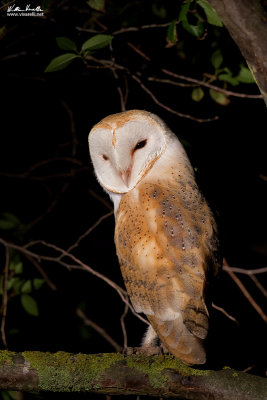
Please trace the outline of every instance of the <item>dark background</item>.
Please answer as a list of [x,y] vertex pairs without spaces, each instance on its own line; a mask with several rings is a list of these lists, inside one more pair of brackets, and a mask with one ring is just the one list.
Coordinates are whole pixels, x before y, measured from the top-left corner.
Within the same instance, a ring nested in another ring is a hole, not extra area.
[[[214,74],[210,59],[215,46],[221,49],[225,64],[236,74],[243,58],[225,29],[205,25],[207,34],[201,41],[178,26],[178,43],[166,49],[167,28],[151,28],[115,35],[112,43],[113,51],[108,47],[94,53],[100,60],[115,57],[117,63],[128,67],[130,74],[117,71],[119,80],[115,80],[111,70],[103,68],[86,68],[80,60],[75,60],[67,69],[53,73],[43,73],[51,59],[63,53],[56,45],[56,37],[67,36],[80,45],[94,33],[78,30],[76,26],[103,32],[109,35],[123,27],[168,23],[178,17],[181,1],[107,1],[105,11],[97,13],[83,1],[48,2],[44,18],[26,17],[6,17],[5,7],[1,9],[1,25],[6,27],[0,41],[0,95],[1,129],[0,160],[0,211],[12,213],[20,219],[22,225],[12,230],[0,230],[1,237],[21,245],[40,239],[66,249],[109,209],[96,195],[109,201],[96,181],[88,153],[87,137],[91,127],[106,115],[121,111],[117,85],[128,92],[126,109],[145,109],[160,115],[183,142],[196,171],[197,181],[213,209],[220,228],[222,251],[230,266],[251,269],[266,266],[267,251],[266,222],[266,177],[265,117],[266,109],[263,100],[232,97],[228,106],[220,106],[211,99],[206,88],[204,99],[199,103],[191,101],[191,87],[180,87],[149,81],[148,77],[167,78],[161,73],[161,68],[201,80],[204,73]],[[87,272],[79,270],[69,270],[55,263],[42,261],[41,265],[58,290],[52,291],[47,284],[32,293],[39,307],[39,317],[30,316],[22,307],[19,294],[9,298],[6,325],[8,348],[15,351],[31,350],[80,352],[87,353],[113,351],[112,347],[91,328],[86,327],[76,314],[76,307],[82,308],[88,317],[101,326],[122,345],[123,339],[119,319],[125,308],[117,293],[105,283]],[[266,324],[252,307],[226,272],[222,270],[213,284],[213,302],[226,310],[239,321],[238,325],[211,307],[211,326],[207,343],[208,367],[217,369],[226,365],[242,370],[249,368],[252,374],[266,375]],[[114,221],[112,216],[103,221],[73,252],[79,259],[123,286],[113,241]],[[138,73],[144,83],[162,103],[180,112],[202,118],[220,117],[216,121],[200,123],[177,116],[158,106],[131,76]],[[126,317],[129,345],[139,345],[145,326],[130,313]],[[266,299],[246,275],[238,275],[255,300],[266,312]],[[24,280],[40,277],[39,271],[22,256]],[[242,84],[235,88],[228,86],[229,90],[245,93],[258,94],[256,84]],[[127,43],[130,42],[151,58],[150,63],[134,51]],[[5,262],[5,249],[1,245],[0,253],[2,269]],[[266,274],[260,274],[257,279],[266,287]],[[44,160],[49,161],[25,174],[32,167]],[[70,158],[78,160],[78,164],[65,160]],[[215,80],[214,85],[223,85]]]

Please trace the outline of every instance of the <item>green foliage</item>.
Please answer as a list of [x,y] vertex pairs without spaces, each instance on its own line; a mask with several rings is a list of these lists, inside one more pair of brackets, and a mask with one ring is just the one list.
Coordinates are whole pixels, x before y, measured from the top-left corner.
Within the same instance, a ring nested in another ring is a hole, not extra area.
[[32,289],[32,285],[31,280],[26,280],[23,284],[21,288],[21,293],[31,293]]
[[211,97],[214,101],[220,105],[225,106],[227,106],[228,105],[230,101],[228,97],[223,93],[216,91],[212,89],[210,89],[209,92]]
[[196,2],[204,11],[206,15],[208,23],[215,26],[222,27],[223,25],[219,17],[216,12],[210,5],[207,1],[203,0],[197,0],[197,2]]
[[15,229],[21,224],[21,222],[18,218],[18,217],[11,213],[7,212],[3,212],[0,221],[0,229],[4,230],[8,230]]
[[86,53],[89,52],[103,48],[109,45],[111,42],[113,38],[114,37],[110,35],[106,35],[98,34],[89,39],[85,42],[83,44],[81,48],[82,51]]
[[[208,23],[218,27],[222,27],[223,25],[215,10],[211,7],[207,1],[203,0],[197,0],[195,4],[192,0],[187,0],[187,2],[181,6],[178,19],[182,24],[183,28],[188,32],[194,36],[199,38],[203,36],[204,32],[204,20],[198,12],[197,7],[198,6],[203,10],[206,17]],[[196,21],[194,24],[189,21],[189,15],[191,19],[194,17]],[[191,4],[193,4],[193,8],[191,11]]]
[[105,9],[105,0],[88,0],[87,3],[91,8],[97,11],[102,11],[102,13]]
[[223,57],[220,49],[218,49],[212,53],[211,59],[211,63],[215,69],[215,74],[218,69],[219,69],[222,64],[223,60]]
[[239,73],[236,77],[237,80],[242,83],[255,83],[255,80],[251,72],[248,68],[241,64]]
[[58,47],[64,50],[71,51],[77,51],[77,47],[75,43],[70,39],[67,37],[57,37],[56,39]]
[[[13,251],[10,251],[9,259],[10,257],[8,276],[7,286],[7,290],[8,300],[10,301],[15,298],[20,298],[23,309],[29,314],[33,316],[39,316],[38,306],[36,301],[32,295],[35,291],[39,291],[45,282],[43,278],[35,278],[29,279],[27,276],[27,272],[24,268],[23,263],[19,254]],[[4,277],[3,273],[0,277],[0,296],[2,296],[4,288]]]
[[40,278],[34,278],[33,281],[33,287],[35,290],[39,290],[43,285],[45,282],[45,280]]
[[178,19],[182,24],[183,28],[191,34],[196,37],[202,37],[204,33],[204,26],[199,17],[198,14],[195,14],[197,20],[196,24],[193,24],[189,23],[188,18],[188,14],[190,9],[190,5],[191,1],[187,1],[186,3],[181,6],[181,8]]
[[13,391],[1,391],[0,394],[0,398],[3,400],[19,400],[19,392]]
[[186,3],[181,6],[180,12],[178,17],[179,21],[184,22],[182,21],[187,21],[187,14],[190,8],[190,1],[187,1]]
[[178,38],[177,37],[176,20],[173,20],[168,27],[167,32],[167,42],[170,44],[168,45],[173,45],[177,42]]
[[227,67],[223,69],[223,72],[218,75],[218,80],[226,82],[234,86],[237,86],[239,83],[238,79],[235,77],[233,75],[229,68],[228,69]]
[[109,35],[97,34],[87,40],[83,43],[80,51],[79,52],[77,46],[74,41],[67,37],[57,37],[56,39],[58,47],[63,50],[72,51],[71,53],[66,53],[56,57],[49,63],[44,72],[55,72],[64,69],[71,64],[74,59],[79,58],[85,60],[85,56],[96,50],[102,49],[110,44],[114,36]]
[[0,28],[0,40],[3,36],[4,38],[4,36],[6,32],[6,26],[5,25],[1,27]]
[[200,87],[196,87],[198,88],[194,88],[192,92],[192,96],[191,94],[192,100],[194,100],[195,102],[199,102],[203,99],[204,95],[204,92],[202,88]]
[[25,311],[29,314],[33,316],[38,317],[39,313],[38,306],[36,301],[33,297],[28,294],[23,293],[21,296],[21,303]]
[[51,61],[47,67],[46,66],[45,72],[53,72],[61,70],[65,68],[76,58],[80,58],[80,56],[76,54],[72,53],[67,53],[60,56],[56,57]]

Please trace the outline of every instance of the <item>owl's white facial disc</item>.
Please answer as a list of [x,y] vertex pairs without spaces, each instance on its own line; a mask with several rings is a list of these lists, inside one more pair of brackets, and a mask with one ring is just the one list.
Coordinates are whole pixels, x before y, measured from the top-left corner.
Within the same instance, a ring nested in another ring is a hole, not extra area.
[[90,153],[96,174],[99,181],[106,190],[117,193],[125,193],[134,188],[139,181],[148,171],[166,147],[166,141],[164,133],[164,127],[148,113],[135,111],[131,111],[108,117],[103,120],[92,129],[89,135],[89,145]]

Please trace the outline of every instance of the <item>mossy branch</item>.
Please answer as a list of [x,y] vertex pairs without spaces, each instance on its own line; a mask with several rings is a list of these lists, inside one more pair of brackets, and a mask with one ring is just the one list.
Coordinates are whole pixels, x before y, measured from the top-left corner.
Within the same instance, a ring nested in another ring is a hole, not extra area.
[[207,0],[216,11],[232,37],[236,43],[247,62],[253,74],[257,84],[263,96],[264,100],[267,106],[267,43],[266,39],[267,33],[267,18],[261,5],[261,0]]
[[6,351],[0,351],[0,389],[24,391],[78,392],[90,392],[103,393],[111,395],[122,394],[148,395],[162,397],[170,397],[192,399],[215,399],[256,400],[267,399],[267,379],[254,376],[228,369],[217,371],[194,369],[186,366],[172,356],[151,356],[137,355],[125,356],[116,353],[87,355],[83,354],[72,354],[61,352],[56,353],[28,352],[17,353]]

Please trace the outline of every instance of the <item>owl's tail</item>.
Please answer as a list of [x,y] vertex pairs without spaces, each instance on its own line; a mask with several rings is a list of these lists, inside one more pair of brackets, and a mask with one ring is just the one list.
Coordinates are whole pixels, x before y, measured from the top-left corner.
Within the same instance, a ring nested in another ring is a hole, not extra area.
[[157,333],[163,345],[167,348],[170,353],[174,355],[186,364],[190,365],[199,364],[204,364],[206,361],[206,355],[202,340],[192,334],[183,323],[182,315],[179,315],[176,319],[169,321],[163,321],[158,319],[153,316],[148,316],[150,322],[152,326]]

